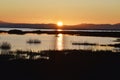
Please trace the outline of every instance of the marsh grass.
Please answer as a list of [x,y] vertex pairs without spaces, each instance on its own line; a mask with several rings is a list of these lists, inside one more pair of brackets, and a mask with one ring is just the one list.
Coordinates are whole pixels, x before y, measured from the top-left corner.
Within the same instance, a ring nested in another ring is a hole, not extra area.
[[64,50],[60,51],[56,50],[50,50],[44,51],[38,52],[40,51],[36,52],[29,50],[23,51],[25,50],[17,50],[15,51],[9,51],[9,54],[1,54],[0,57],[1,57],[0,60],[9,60],[7,61],[12,60],[48,60],[54,62],[52,61],[56,61],[57,58],[55,57],[61,57],[61,58],[65,57],[69,57],[72,56],[70,57],[77,56],[87,56],[85,57],[90,56],[88,57],[97,56],[99,57],[102,56],[100,57],[105,56],[120,56],[120,53],[119,52],[105,51],[99,51],[85,50]]
[[[9,52],[7,52],[8,54],[2,54],[0,56],[3,56],[4,55],[3,59],[5,57],[5,59],[7,59],[7,60],[17,60],[17,59],[20,59],[20,60],[40,60],[40,59],[47,59],[48,60],[49,59],[49,56],[48,53],[45,53],[43,54],[44,53],[39,51],[38,52],[35,52],[31,50],[15,50],[15,51],[9,51]],[[12,57],[8,57],[8,56],[12,56]],[[5,56],[6,56],[6,57]]]
[[94,43],[90,43],[86,42],[82,43],[73,42],[72,45],[88,45],[95,46],[99,44]]
[[26,42],[29,44],[40,44],[42,42],[40,40],[36,39],[30,39]]
[[6,49],[4,50],[11,49],[11,44],[7,42],[3,42],[0,46],[1,49]]
[[120,38],[119,38],[115,40],[113,41],[115,42],[120,42]]

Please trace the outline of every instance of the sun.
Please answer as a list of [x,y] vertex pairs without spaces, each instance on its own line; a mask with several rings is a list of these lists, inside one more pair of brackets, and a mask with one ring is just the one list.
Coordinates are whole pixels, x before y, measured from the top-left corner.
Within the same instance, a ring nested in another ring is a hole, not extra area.
[[62,21],[58,21],[57,24],[60,28],[61,27],[63,26],[63,22]]

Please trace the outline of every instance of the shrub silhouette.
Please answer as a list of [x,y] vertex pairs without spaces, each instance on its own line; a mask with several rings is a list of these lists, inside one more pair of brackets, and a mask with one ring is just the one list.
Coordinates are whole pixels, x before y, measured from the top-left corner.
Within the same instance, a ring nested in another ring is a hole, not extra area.
[[36,39],[31,39],[27,41],[27,43],[32,44],[40,44],[42,42],[40,40]]
[[24,34],[24,32],[20,30],[15,30],[17,29],[8,31],[9,34]]
[[11,44],[7,42],[3,42],[0,46],[1,49],[11,49]]

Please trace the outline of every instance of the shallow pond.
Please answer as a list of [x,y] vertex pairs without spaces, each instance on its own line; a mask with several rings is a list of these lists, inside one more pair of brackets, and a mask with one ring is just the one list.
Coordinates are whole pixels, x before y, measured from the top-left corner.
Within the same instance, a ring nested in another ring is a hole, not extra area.
[[[1,43],[6,42],[11,44],[11,50],[31,50],[36,52],[46,50],[60,50],[71,49],[69,50],[73,49],[80,50],[78,49],[89,50],[94,50],[92,51],[101,50],[106,50],[104,51],[108,50],[115,51],[120,51],[120,48],[119,47],[109,46],[107,45],[112,44],[116,44],[120,42],[116,42],[114,41],[118,38],[106,37],[100,37],[84,36],[71,35],[63,34],[50,34],[52,35],[46,34],[31,34],[19,35],[13,34],[1,33],[0,36],[0,44],[3,44]],[[41,43],[37,44],[30,44],[26,42],[31,39],[35,39],[41,41]],[[88,43],[97,44],[95,45],[74,45],[71,43]],[[3,51],[3,49],[0,49],[0,51]],[[105,45],[103,46],[100,45]]]

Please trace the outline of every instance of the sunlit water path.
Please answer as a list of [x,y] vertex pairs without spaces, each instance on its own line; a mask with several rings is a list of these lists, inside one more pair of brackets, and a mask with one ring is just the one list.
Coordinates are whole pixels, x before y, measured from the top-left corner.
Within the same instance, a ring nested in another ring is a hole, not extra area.
[[[79,49],[86,50],[94,50],[92,51],[101,50],[107,51],[106,50],[116,51],[120,51],[120,48],[119,47],[109,46],[107,45],[112,44],[116,44],[120,43],[120,42],[116,42],[114,41],[118,38],[104,37],[98,37],[84,36],[70,35],[64,34],[58,33],[60,34],[50,34],[52,35],[46,34],[27,34],[23,35],[7,34],[2,34],[4,33],[0,34],[0,44],[2,44],[4,42],[10,43],[11,45],[11,49],[9,50],[31,50],[36,52],[46,50],[67,50],[65,49],[74,50],[72,49],[81,50]],[[42,42],[38,44],[30,44],[26,42],[31,39],[41,40],[40,41]],[[77,43],[81,45],[73,45],[73,43]],[[82,44],[85,43],[91,43],[87,45]],[[0,51],[4,52],[3,48],[2,50],[1,48]],[[94,45],[89,45],[91,44],[96,44]]]

